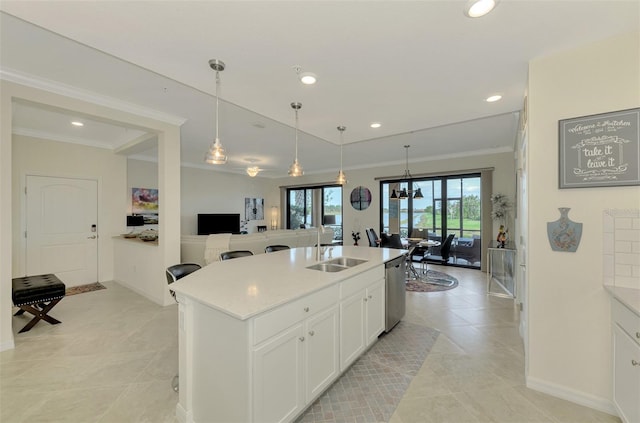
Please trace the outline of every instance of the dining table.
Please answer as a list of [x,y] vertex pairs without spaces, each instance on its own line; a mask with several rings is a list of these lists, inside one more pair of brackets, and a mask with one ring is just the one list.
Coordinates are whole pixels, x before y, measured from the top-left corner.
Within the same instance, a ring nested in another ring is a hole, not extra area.
[[424,276],[428,272],[426,260],[422,259],[420,262],[421,269],[419,274],[413,263],[412,255],[412,251],[417,247],[429,248],[439,246],[440,246],[442,242],[423,238],[418,238],[408,237],[410,238],[405,238],[407,247],[410,251],[408,255],[407,272],[409,276],[413,279],[421,279],[420,274],[421,273]]

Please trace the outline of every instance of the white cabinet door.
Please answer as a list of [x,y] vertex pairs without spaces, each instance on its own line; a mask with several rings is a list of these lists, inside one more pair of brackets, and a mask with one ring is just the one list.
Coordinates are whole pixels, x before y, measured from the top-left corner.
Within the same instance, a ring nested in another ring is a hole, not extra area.
[[640,347],[624,332],[620,328],[617,324],[614,324],[614,402],[621,414],[622,421],[630,423],[635,422],[640,422],[640,402],[638,396],[640,389]]
[[384,289],[384,280],[381,280],[368,287],[366,291],[366,305],[365,309],[366,313],[366,346],[370,345],[377,340],[378,335],[384,330],[385,322],[385,312]]
[[365,303],[366,291],[362,290],[341,302],[340,307],[340,362],[341,370],[344,371],[363,351],[365,347],[365,336],[364,332],[365,324],[364,318],[365,314]]
[[304,335],[302,322],[267,341],[254,350],[253,356],[254,366],[254,410],[253,421],[263,423],[289,421],[304,408],[303,373],[303,355]]
[[311,401],[327,387],[339,375],[339,349],[338,340],[339,310],[337,305],[308,319],[305,326],[304,343],[306,375],[306,387],[305,398],[307,402]]

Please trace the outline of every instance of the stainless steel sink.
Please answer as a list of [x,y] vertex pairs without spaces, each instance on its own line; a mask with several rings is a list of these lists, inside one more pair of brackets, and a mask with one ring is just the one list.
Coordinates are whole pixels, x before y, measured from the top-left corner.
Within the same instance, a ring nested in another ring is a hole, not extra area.
[[358,265],[367,262],[367,260],[356,259],[347,257],[339,257],[325,262],[312,265],[307,267],[307,269],[317,270],[325,272],[338,272]]
[[367,262],[367,260],[358,259],[346,257],[339,257],[326,262],[328,264],[333,264],[347,267],[351,267],[359,265]]
[[325,272],[337,272],[348,269],[348,267],[327,263],[320,263],[310,266],[308,266],[307,269],[317,270]]

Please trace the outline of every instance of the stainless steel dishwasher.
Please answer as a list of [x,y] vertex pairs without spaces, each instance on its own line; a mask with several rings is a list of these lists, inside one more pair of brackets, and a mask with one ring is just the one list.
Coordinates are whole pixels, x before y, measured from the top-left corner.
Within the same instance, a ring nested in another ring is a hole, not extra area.
[[386,293],[386,313],[385,332],[389,332],[405,315],[406,303],[406,290],[405,286],[406,270],[406,255],[401,256],[385,263]]

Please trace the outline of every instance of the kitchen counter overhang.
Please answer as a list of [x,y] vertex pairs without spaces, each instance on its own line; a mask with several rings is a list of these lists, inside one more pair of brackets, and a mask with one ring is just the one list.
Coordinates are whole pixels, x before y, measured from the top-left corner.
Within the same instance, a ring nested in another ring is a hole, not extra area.
[[[366,262],[338,272],[326,272],[306,268],[320,262],[315,259],[316,248],[312,247],[299,248],[212,263],[172,284],[171,288],[180,296],[184,296],[240,320],[245,320],[307,295],[381,265],[388,261],[406,254],[407,250],[342,246],[336,246],[332,252],[332,258],[347,257],[366,260]],[[321,262],[331,261],[326,252]]]

